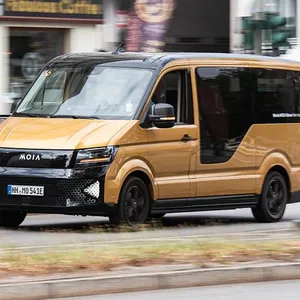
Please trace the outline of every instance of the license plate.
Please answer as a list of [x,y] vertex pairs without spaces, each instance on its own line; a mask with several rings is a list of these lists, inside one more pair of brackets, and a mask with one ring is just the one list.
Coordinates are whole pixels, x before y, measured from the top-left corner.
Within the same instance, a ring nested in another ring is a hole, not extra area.
[[10,195],[32,196],[44,196],[44,187],[42,186],[30,186],[12,185],[8,185],[7,188],[7,194]]

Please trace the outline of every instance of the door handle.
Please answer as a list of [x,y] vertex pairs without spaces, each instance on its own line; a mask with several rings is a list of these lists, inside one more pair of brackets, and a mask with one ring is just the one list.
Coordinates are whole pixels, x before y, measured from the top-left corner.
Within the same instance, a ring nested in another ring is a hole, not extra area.
[[184,135],[181,139],[181,141],[186,142],[190,141],[192,139],[188,134],[184,134]]

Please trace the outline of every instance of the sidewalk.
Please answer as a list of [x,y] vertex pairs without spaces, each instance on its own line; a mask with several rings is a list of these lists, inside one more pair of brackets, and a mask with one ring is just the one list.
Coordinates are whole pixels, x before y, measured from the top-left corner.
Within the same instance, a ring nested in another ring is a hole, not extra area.
[[190,265],[175,265],[171,266],[165,265],[152,267],[134,268],[124,268],[117,271],[88,274],[84,272],[73,274],[68,274],[52,275],[37,277],[13,277],[0,281],[0,300],[4,299],[17,300],[45,299],[103,294],[110,293],[116,293],[162,289],[225,284],[282,280],[300,279],[300,261],[287,263],[283,262],[262,262],[238,264],[230,267],[222,266],[210,266],[200,269]]

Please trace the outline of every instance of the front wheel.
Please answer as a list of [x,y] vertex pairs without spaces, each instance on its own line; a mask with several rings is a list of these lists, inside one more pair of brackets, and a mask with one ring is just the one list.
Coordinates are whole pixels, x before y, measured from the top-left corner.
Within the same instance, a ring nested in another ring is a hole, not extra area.
[[261,193],[259,202],[256,207],[252,209],[253,216],[255,217],[256,221],[264,223],[277,222],[281,220],[283,216],[285,211],[288,198],[288,191],[286,182],[284,178],[280,173],[272,171],[267,176]]
[[23,212],[9,211],[0,211],[0,227],[17,227],[23,222],[26,217],[27,214]]
[[147,219],[149,211],[150,205],[150,199],[149,195],[148,190],[145,184],[140,178],[136,177],[129,177],[125,182],[123,186],[120,194],[117,212],[116,214],[110,217],[110,222],[115,224],[126,223],[129,225],[140,224],[144,223]]

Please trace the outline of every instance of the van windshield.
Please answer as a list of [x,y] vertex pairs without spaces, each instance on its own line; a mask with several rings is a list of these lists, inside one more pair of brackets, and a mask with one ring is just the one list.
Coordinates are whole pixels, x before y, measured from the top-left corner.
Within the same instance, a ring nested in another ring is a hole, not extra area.
[[43,116],[46,117],[65,117],[88,118],[111,119],[132,119],[140,105],[152,77],[152,71],[145,69],[99,66],[87,68],[76,68],[64,67],[45,70],[37,79],[13,115]]

